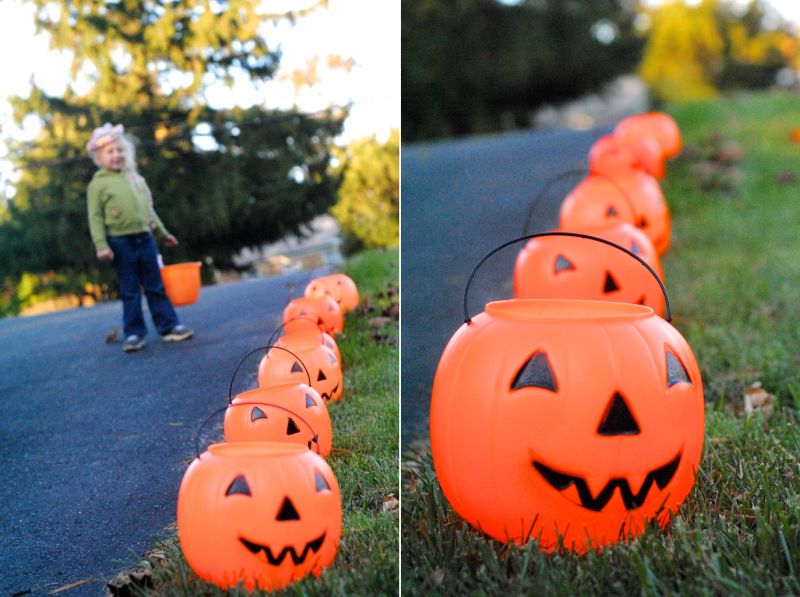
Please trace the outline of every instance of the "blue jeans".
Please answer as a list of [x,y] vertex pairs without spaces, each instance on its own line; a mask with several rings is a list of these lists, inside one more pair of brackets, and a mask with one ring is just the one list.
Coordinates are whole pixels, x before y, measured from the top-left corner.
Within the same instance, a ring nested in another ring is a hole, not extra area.
[[113,262],[117,275],[123,307],[124,336],[136,335],[144,337],[147,332],[143,315],[140,285],[144,289],[153,322],[159,334],[164,334],[180,323],[175,310],[166,294],[157,260],[157,250],[154,238],[149,232],[106,238],[114,254]]

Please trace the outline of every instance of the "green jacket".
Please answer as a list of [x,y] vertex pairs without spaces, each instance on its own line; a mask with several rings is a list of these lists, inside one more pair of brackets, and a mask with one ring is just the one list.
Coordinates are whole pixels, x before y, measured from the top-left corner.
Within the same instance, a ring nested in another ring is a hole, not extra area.
[[127,168],[117,172],[100,168],[95,174],[87,189],[87,201],[89,225],[92,239],[97,252],[109,248],[105,237],[148,232],[153,233],[161,239],[169,234],[154,209],[151,193],[143,177]]

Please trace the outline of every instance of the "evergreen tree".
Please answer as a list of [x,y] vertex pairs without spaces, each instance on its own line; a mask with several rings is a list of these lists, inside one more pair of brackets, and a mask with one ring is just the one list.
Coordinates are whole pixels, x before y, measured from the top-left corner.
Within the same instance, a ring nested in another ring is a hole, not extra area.
[[[211,84],[240,78],[260,83],[274,76],[280,57],[261,34],[265,24],[273,20],[302,18],[305,10],[277,16],[259,13],[260,0],[121,0],[103,3],[92,0],[35,0],[37,30],[50,33],[53,49],[72,51],[71,82],[62,97],[52,97],[34,85],[28,98],[14,98],[14,118],[18,122],[33,114],[42,124],[41,133],[33,143],[12,146],[12,158],[22,174],[0,226],[0,275],[13,283],[24,271],[40,273],[55,270],[73,275],[79,291],[89,283],[114,278],[109,267],[99,267],[88,233],[85,192],[95,168],[83,149],[94,127],[106,122],[121,122],[139,141],[138,164],[153,192],[157,212],[182,245],[165,253],[166,260],[203,259],[225,267],[237,249],[275,240],[327,209],[334,199],[338,181],[329,174],[332,140],[341,130],[343,111],[310,115],[259,108],[213,109],[203,97]],[[306,10],[326,4],[321,0]]]

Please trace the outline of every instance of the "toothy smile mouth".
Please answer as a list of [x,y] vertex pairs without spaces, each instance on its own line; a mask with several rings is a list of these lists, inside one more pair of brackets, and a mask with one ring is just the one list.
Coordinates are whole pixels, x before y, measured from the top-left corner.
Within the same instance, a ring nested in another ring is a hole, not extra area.
[[260,551],[264,551],[267,561],[272,565],[277,566],[281,564],[287,555],[290,555],[294,564],[298,565],[303,563],[308,555],[309,551],[316,553],[320,548],[326,536],[326,532],[323,532],[319,537],[307,543],[302,552],[298,555],[293,546],[284,547],[275,557],[269,547],[249,541],[241,537],[239,538],[243,545],[256,556]]
[[631,510],[641,507],[645,501],[654,482],[662,491],[672,479],[682,458],[680,452],[676,457],[667,464],[648,473],[638,493],[633,492],[627,480],[623,478],[612,478],[596,496],[592,496],[591,492],[585,480],[582,478],[562,473],[551,468],[536,460],[532,462],[533,466],[549,484],[560,492],[575,484],[582,506],[593,511],[601,511],[607,504],[611,498],[616,488],[618,488],[626,509]]
[[324,400],[329,401],[331,400],[339,388],[339,383],[337,383],[335,387],[332,389],[330,393],[323,392],[320,395]]

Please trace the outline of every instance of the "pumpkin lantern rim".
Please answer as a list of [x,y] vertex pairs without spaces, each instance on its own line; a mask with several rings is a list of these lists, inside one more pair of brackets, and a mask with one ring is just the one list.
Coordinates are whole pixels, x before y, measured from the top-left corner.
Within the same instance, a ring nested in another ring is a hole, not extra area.
[[579,299],[511,299],[489,302],[485,307],[485,313],[501,319],[516,321],[522,320],[527,321],[579,320],[640,319],[647,318],[655,315],[654,310],[649,306],[627,303]]
[[307,452],[309,450],[305,446],[298,444],[286,442],[251,442],[225,442],[212,444],[207,447],[206,451],[211,454],[217,456],[242,457],[254,456],[263,457],[279,457]]

